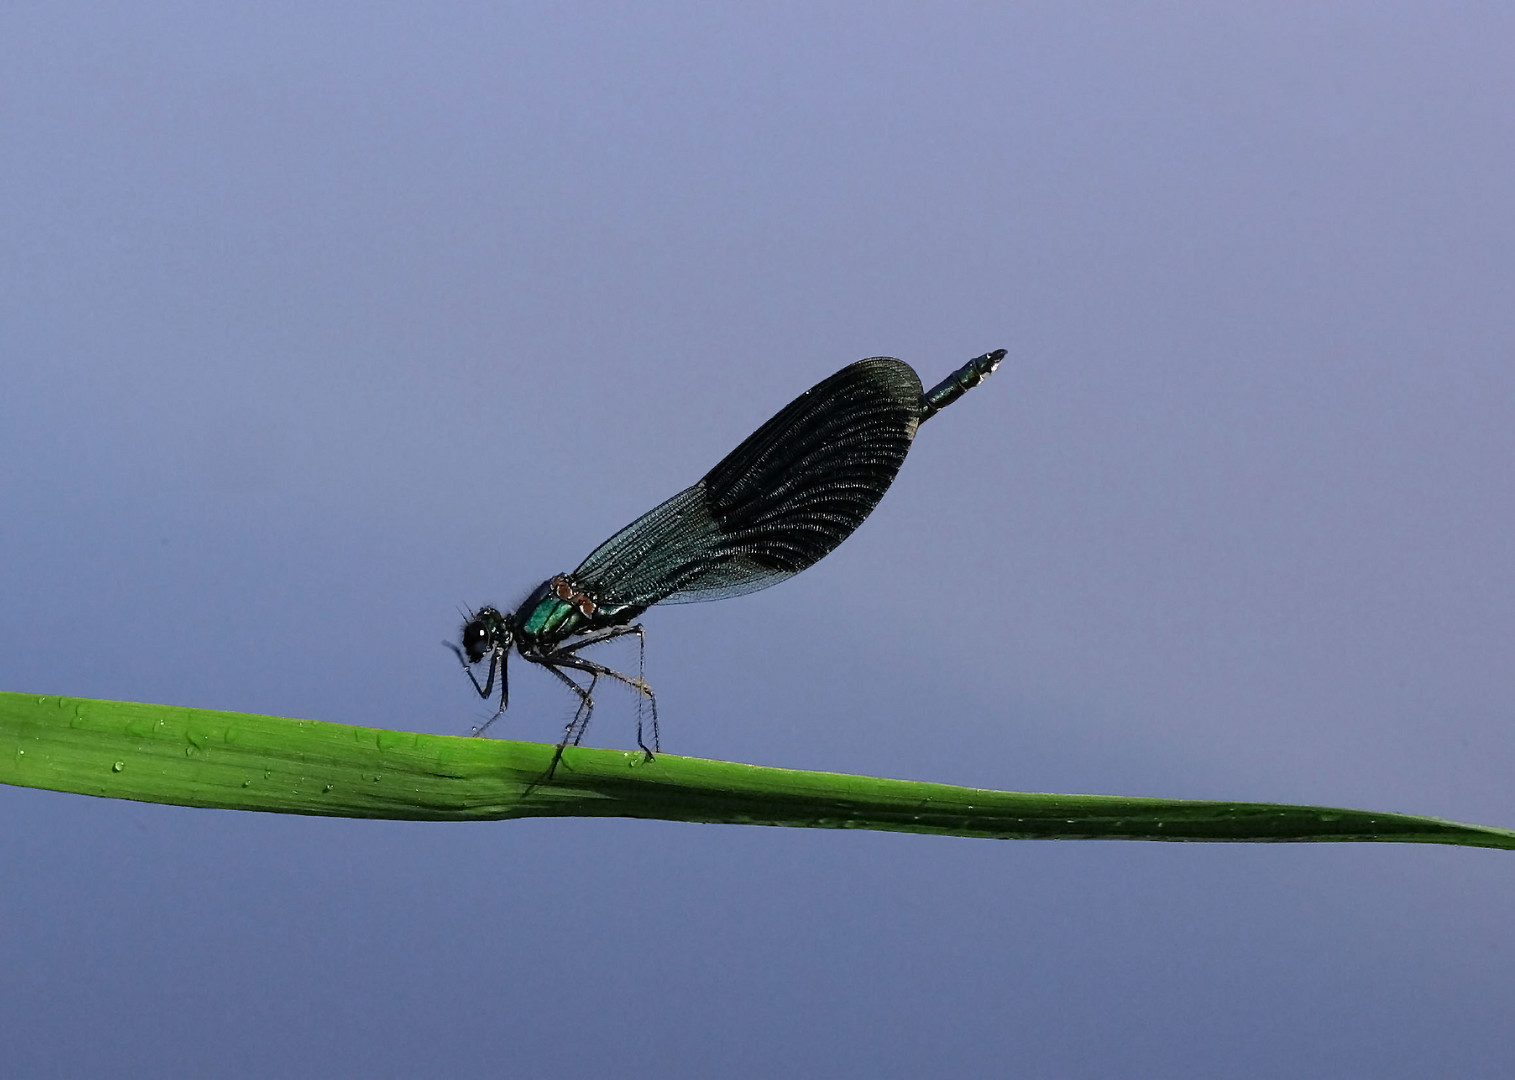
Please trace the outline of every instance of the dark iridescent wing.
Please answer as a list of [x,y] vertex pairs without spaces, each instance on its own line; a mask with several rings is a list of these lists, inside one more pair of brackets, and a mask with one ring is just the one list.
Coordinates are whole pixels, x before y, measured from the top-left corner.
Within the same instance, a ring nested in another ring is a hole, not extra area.
[[902,361],[881,356],[856,362],[804,393],[756,431],[700,480],[627,526],[595,550],[572,575],[603,605],[645,606],[713,600],[766,588],[814,564],[854,531],[882,498],[905,458],[922,414],[922,387],[916,372]]

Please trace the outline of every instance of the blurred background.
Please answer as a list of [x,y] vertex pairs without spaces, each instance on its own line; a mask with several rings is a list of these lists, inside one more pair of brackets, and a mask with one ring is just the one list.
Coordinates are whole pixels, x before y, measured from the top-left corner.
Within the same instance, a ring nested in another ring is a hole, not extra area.
[[[932,383],[976,353],[1008,347],[1000,373],[925,429],[880,509],[838,551],[798,578],[751,597],[649,612],[647,665],[671,753],[1014,789],[1324,803],[1515,826],[1515,513],[1515,9],[1502,4],[331,4],[9,3],[0,10],[0,641],[0,687],[463,734],[488,715],[443,647],[469,606],[508,604],[705,471],[788,399],[857,357],[896,354]],[[1414,846],[1249,846],[1009,842],[603,820],[446,825],[287,818],[144,805],[0,788],[0,1047],[7,1075],[536,1076],[1506,1077],[1515,1071],[1511,854]],[[516,664],[505,736],[555,741],[573,702],[546,672]],[[635,701],[605,691],[588,742],[631,746]]]

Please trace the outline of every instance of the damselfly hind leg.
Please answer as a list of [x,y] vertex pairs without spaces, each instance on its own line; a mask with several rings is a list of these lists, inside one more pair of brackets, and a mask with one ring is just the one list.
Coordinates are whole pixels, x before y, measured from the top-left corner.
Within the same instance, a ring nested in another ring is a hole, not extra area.
[[592,673],[588,688],[581,687],[550,660],[544,657],[537,661],[579,696],[579,704],[569,722],[565,727],[563,737],[557,745],[549,768],[543,779],[551,780],[568,744],[578,746],[586,730],[594,705],[592,693],[598,679],[598,673]]
[[[650,761],[660,749],[660,735],[655,694],[645,680],[645,633],[640,625],[605,628],[563,647],[542,655],[541,662],[583,671],[596,677],[604,676],[629,686],[638,694],[637,729],[637,744]],[[636,635],[639,643],[639,675],[633,678],[606,666],[578,655],[578,650],[586,646],[632,634]],[[641,697],[646,698],[650,707],[653,745],[650,749],[645,742]]]

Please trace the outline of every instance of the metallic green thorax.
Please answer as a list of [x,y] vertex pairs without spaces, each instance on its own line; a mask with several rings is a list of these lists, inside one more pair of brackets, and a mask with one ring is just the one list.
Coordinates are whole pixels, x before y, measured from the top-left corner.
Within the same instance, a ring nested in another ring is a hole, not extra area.
[[575,635],[610,626],[623,625],[641,613],[646,608],[623,604],[602,604],[569,575],[559,574],[545,582],[532,593],[516,612],[513,619],[517,634],[529,644],[549,645]]
[[541,584],[526,600],[515,613],[513,620],[519,634],[528,641],[557,642],[582,631],[592,621],[597,609],[596,603],[565,575],[559,574]]
[[552,640],[560,640],[573,634],[588,621],[576,606],[553,595],[547,595],[532,607],[519,626],[524,637]]

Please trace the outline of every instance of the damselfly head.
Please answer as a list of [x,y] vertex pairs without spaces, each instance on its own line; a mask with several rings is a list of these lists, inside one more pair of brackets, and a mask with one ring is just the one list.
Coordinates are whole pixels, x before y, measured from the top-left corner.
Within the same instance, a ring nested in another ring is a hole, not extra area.
[[496,609],[486,606],[473,613],[461,631],[461,650],[470,664],[478,663],[497,648],[509,648],[513,639],[508,619]]

